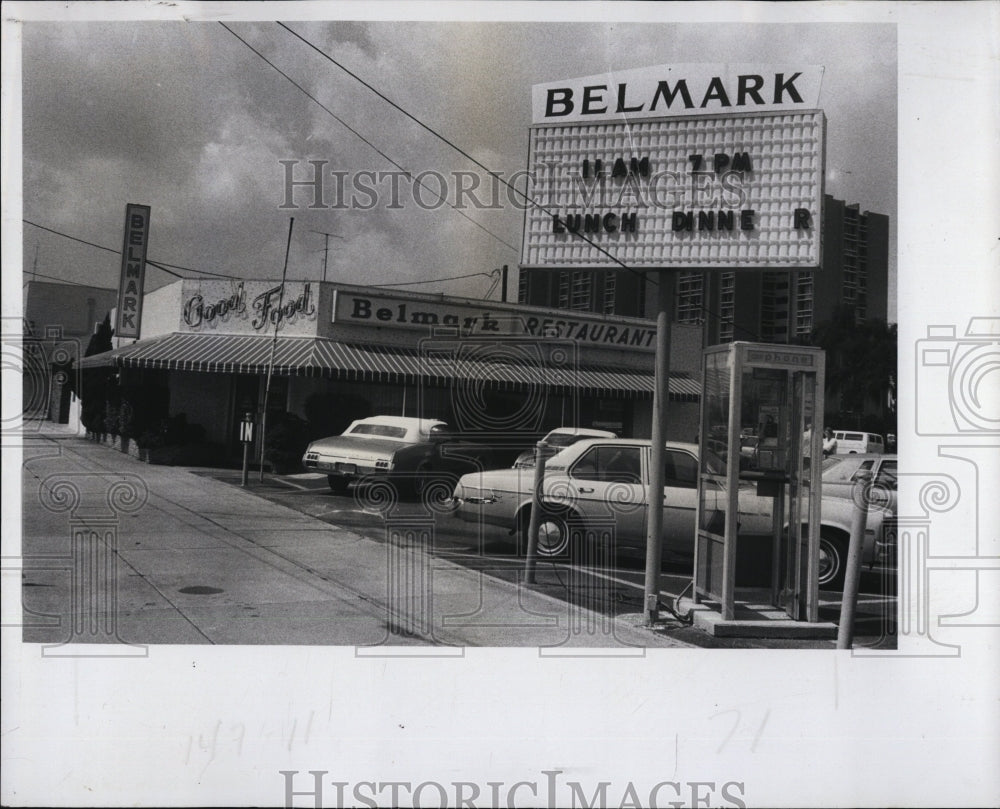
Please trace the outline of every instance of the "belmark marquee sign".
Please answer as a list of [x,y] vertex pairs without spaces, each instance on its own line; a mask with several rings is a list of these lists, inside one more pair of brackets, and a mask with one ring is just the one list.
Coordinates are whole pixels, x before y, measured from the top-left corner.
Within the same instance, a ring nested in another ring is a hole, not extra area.
[[627,267],[642,269],[806,269],[820,266],[826,118],[818,107],[823,67],[679,64],[635,69],[539,85],[532,88],[532,125],[529,137],[529,196],[533,203],[526,211],[521,260],[522,268],[601,269]]

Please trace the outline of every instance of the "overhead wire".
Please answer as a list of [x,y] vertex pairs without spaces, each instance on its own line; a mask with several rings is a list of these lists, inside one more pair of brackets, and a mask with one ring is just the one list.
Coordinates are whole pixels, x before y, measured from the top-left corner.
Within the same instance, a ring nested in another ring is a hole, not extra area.
[[[508,181],[470,154],[456,143],[427,124],[390,98],[373,85],[325,52],[319,47],[281,21],[275,21],[276,24],[298,39],[321,56],[429,133],[441,141],[519,196],[527,204],[531,205],[558,220],[559,216]],[[659,279],[655,280],[648,272],[641,272],[627,264],[584,234],[566,227],[567,232],[584,241],[604,255],[624,270],[643,279],[646,284],[659,287]],[[735,322],[730,318],[725,317],[702,304],[696,305],[700,310],[722,322]],[[759,335],[751,335],[760,340]]]
[[[524,202],[554,217],[559,215],[554,213],[491,169],[448,138],[437,131],[391,99],[371,84],[332,57],[316,45],[280,21],[275,21],[277,25],[287,31],[379,97],[384,101],[438,139],[460,154],[472,163],[519,196]],[[638,275],[638,271],[626,264],[617,257],[582,233],[568,231],[589,244],[624,269]]]
[[[207,274],[217,277],[230,280],[248,280],[244,277],[191,268],[166,262],[157,261],[147,258],[146,263],[151,265],[162,271],[179,278],[186,277],[168,268],[182,269],[191,272]],[[121,255],[121,251],[88,241],[26,219],[21,219],[24,223],[61,237],[87,245],[94,248]],[[380,284],[372,286],[389,287],[408,286],[464,279],[479,276],[491,277],[492,273],[479,272],[469,274],[408,282]],[[84,286],[92,286],[87,284],[61,279],[57,277],[35,272],[33,274],[69,284],[74,284]]]
[[[168,268],[174,268],[196,273],[204,274],[226,279],[243,280],[241,276],[232,275],[186,267],[179,265],[153,260],[147,257],[145,262],[168,274],[178,278],[184,278],[180,274]],[[122,251],[86,240],[27,219],[22,219],[23,223],[58,236],[98,249],[121,256]]]
[[[304,37],[280,21],[275,23],[301,41],[394,108],[454,150],[519,196],[527,203],[557,218],[552,212],[471,155],[448,138],[442,135]],[[220,25],[262,60],[348,130],[390,163],[476,226],[512,250],[518,249],[466,214],[442,195],[425,185],[407,169],[389,156],[320,101],[221,20]],[[179,273],[173,272],[170,268],[226,279],[243,280],[241,276],[187,267],[146,258],[147,263],[173,277],[184,278]],[[623,269],[644,279],[647,284],[659,285],[648,273],[638,271],[583,234],[567,229],[569,233],[585,241]],[[91,242],[45,226],[24,218],[24,223],[59,236],[99,249],[121,255],[121,251]],[[489,275],[485,272],[420,281],[378,285],[386,287],[412,286]],[[703,304],[699,304],[698,308],[722,321],[731,320],[717,314]]]
[[350,125],[313,95],[294,79],[276,65],[257,49],[226,24],[220,21],[220,25],[242,43],[263,61],[288,81],[307,97],[350,132],[371,148],[393,166],[403,172],[407,178],[431,193],[474,225],[516,253],[519,249],[462,211],[457,205],[448,201],[445,195],[440,194],[422,181],[419,175],[414,176],[412,172],[392,158],[361,133]]

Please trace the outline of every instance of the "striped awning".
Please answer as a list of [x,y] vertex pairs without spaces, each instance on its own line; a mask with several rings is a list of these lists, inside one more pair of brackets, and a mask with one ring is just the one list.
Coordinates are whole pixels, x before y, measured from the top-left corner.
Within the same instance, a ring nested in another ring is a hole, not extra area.
[[[172,333],[86,358],[81,363],[82,368],[111,367],[242,374],[266,374],[274,345],[273,373],[277,375],[316,376],[353,381],[405,383],[427,380],[448,384],[458,382],[484,383],[494,387],[515,389],[527,386],[545,385],[552,389],[576,389],[603,395],[634,397],[652,396],[653,375],[598,366],[564,367],[485,360],[481,358],[425,353],[409,348],[353,344],[313,337],[279,337],[277,341],[262,336]],[[670,396],[671,400],[697,401],[701,387],[696,380],[684,375],[671,375]]]

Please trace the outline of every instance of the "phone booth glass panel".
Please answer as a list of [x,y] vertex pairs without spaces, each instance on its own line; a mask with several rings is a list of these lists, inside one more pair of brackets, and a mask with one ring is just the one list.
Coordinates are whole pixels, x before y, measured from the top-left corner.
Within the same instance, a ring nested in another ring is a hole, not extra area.
[[737,547],[741,547],[740,569],[766,569],[772,605],[783,607],[789,616],[797,620],[818,621],[818,575],[820,484],[824,351],[810,347],[735,342],[710,348],[704,352],[701,424],[699,432],[700,458],[694,588],[695,599],[719,602],[725,620],[735,619],[735,592],[738,578]]

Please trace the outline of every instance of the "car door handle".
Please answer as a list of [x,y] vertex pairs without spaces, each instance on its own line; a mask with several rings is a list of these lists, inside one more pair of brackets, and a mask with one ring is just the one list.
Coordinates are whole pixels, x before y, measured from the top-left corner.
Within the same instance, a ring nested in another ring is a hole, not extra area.
[[578,491],[581,493],[592,493],[595,491],[594,488],[586,487],[578,487]]

